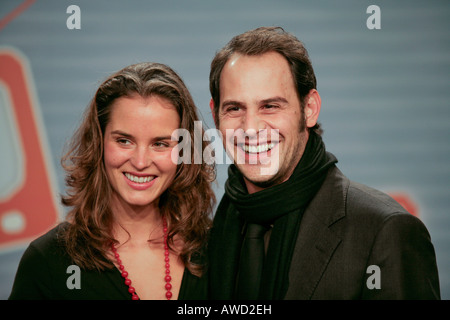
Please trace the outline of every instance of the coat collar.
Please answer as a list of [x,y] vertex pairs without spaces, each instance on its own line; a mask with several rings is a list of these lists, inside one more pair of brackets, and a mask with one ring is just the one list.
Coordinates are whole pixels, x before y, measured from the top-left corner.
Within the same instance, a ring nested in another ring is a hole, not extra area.
[[300,227],[291,263],[289,274],[289,287],[284,299],[311,299],[314,292],[335,250],[341,242],[341,237],[330,229],[333,224],[345,216],[346,208],[346,196],[350,182],[340,171],[337,167],[332,167],[329,171],[326,179],[321,188],[305,211]]

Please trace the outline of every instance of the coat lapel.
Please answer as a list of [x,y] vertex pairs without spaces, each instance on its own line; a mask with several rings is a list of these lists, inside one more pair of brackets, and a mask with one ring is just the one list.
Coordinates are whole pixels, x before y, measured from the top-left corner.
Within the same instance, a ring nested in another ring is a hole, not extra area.
[[318,284],[336,248],[340,245],[341,239],[339,235],[330,230],[331,225],[345,216],[345,196],[347,192],[349,184],[349,180],[334,166],[330,170],[321,188],[305,211],[300,227],[291,263],[289,274],[289,287],[284,299],[311,299]]

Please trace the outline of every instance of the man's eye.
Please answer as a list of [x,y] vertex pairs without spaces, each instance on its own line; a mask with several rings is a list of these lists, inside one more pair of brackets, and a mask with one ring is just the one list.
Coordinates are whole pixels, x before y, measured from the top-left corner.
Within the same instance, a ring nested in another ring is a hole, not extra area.
[[226,110],[228,112],[239,111],[240,109],[240,107],[236,106],[229,106],[231,107],[227,107]]
[[270,109],[274,109],[279,107],[276,105],[271,104],[267,104],[263,106],[265,107],[263,108]]

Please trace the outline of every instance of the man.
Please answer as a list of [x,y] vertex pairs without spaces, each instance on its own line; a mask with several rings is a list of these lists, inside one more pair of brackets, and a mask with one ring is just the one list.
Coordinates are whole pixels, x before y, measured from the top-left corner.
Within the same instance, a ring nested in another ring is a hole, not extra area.
[[[390,197],[366,186],[350,181],[336,168],[337,159],[325,150],[318,121],[321,105],[313,69],[306,50],[300,41],[280,28],[257,28],[235,37],[213,58],[210,76],[211,108],[216,126],[223,135],[225,148],[235,162],[230,167],[224,195],[216,212],[209,245],[210,298],[215,299],[440,299],[440,290],[434,249],[425,226]],[[237,134],[230,135],[230,130]]]

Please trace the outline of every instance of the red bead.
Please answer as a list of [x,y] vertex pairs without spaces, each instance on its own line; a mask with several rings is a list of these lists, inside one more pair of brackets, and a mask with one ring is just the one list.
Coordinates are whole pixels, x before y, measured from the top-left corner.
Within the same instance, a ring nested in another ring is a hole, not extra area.
[[[167,290],[165,295],[168,300],[172,299],[172,294],[170,290],[172,289],[172,285],[169,283],[172,279],[170,275],[169,252],[169,248],[167,243],[168,237],[168,233],[167,222],[165,217],[163,217],[164,244],[165,256],[164,260],[166,264],[165,265],[166,269],[165,271],[166,275],[164,279],[166,280],[165,289]],[[111,244],[111,249],[113,253],[120,270],[122,271],[121,276],[125,279],[124,283],[129,287],[128,290],[132,296],[132,300],[139,300],[138,296],[135,292],[135,288],[131,286],[132,281],[126,277],[128,277],[128,273],[123,265],[121,259],[120,261],[120,256],[117,252],[117,250],[113,244]]]

